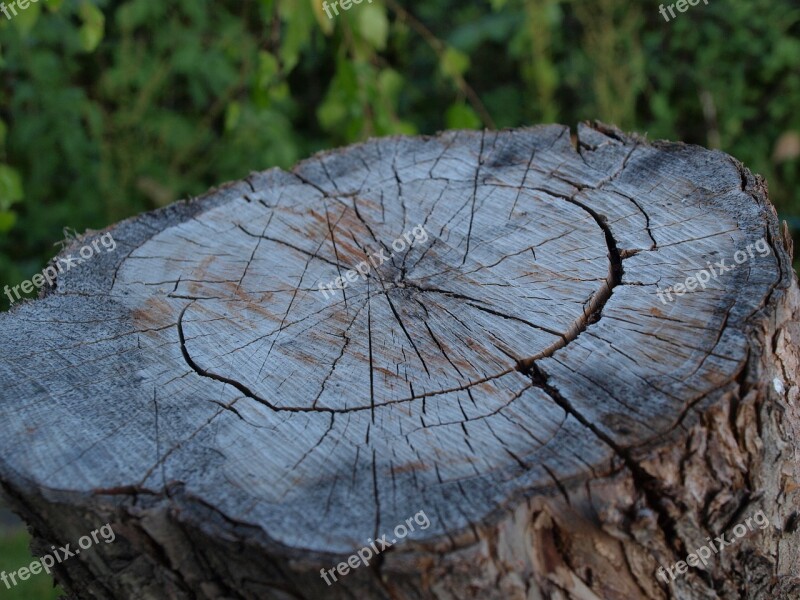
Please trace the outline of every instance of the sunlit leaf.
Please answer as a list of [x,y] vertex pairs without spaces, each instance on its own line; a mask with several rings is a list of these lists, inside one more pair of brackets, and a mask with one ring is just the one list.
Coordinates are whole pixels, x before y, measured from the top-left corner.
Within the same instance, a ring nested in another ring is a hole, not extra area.
[[387,68],[381,71],[378,77],[378,88],[382,94],[390,98],[396,98],[400,93],[403,87],[404,79],[396,70]]
[[447,47],[441,58],[440,67],[443,74],[453,79],[461,77],[467,70],[470,64],[470,60],[468,56],[462,52],[452,47]]
[[0,209],[7,210],[13,203],[17,202],[23,198],[23,189],[21,177],[17,171],[8,165],[0,164]]
[[315,18],[312,11],[308,10],[307,4],[298,0],[284,0],[281,4],[281,15],[285,25],[285,29],[281,35],[281,43],[280,54],[285,72],[291,72],[300,60],[300,53],[310,43]]
[[450,106],[445,113],[445,118],[447,129],[476,129],[481,127],[482,123],[480,118],[471,107],[462,102],[458,102]]
[[385,7],[374,4],[366,4],[357,8],[358,11],[357,16],[360,34],[365,39],[374,47],[379,50],[385,49],[389,31],[389,23]]
[[224,128],[227,133],[234,130],[239,122],[241,114],[241,106],[239,102],[233,101],[226,108]]
[[[332,18],[333,16],[331,12],[331,17],[328,16],[322,5],[325,0],[310,0],[315,17],[321,29],[326,35],[330,35],[335,27]],[[330,12],[330,8],[328,8],[328,12]]]
[[[16,9],[17,15],[12,18],[12,22],[23,35],[27,35],[36,23],[39,17],[41,10],[41,6],[37,3],[30,2],[24,10],[19,4],[19,0],[17,0]],[[8,3],[10,9],[10,3]]]
[[261,88],[267,88],[271,84],[272,84],[279,72],[279,64],[277,58],[269,52],[265,51],[260,51],[258,57],[257,85]]
[[105,18],[102,12],[93,3],[88,0],[84,0],[81,4],[79,10],[79,14],[83,23],[80,29],[79,33],[82,49],[86,52],[93,52],[103,39],[105,27]]

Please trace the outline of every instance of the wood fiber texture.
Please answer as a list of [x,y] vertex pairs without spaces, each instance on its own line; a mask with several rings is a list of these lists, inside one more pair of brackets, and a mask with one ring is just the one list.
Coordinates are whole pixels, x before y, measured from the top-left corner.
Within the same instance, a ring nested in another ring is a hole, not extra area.
[[[798,481],[800,295],[791,265],[791,240],[768,200],[765,183],[726,154],[677,143],[650,142],[597,123],[580,125],[575,138],[561,125],[497,132],[446,132],[436,137],[386,138],[311,157],[289,172],[273,169],[110,228],[118,247],[64,274],[43,297],[0,316],[0,480],[7,497],[29,524],[41,553],[112,522],[118,537],[58,566],[55,574],[73,598],[462,600],[799,598]],[[770,522],[667,584],[656,574],[761,510]],[[422,511],[430,522],[329,586],[320,575]],[[734,266],[696,289],[663,302],[663,292],[721,261]],[[340,276],[348,285],[322,291]]]

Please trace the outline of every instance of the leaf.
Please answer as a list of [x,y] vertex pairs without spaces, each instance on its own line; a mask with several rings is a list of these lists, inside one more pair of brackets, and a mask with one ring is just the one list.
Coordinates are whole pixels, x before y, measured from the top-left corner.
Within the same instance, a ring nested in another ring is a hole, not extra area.
[[15,213],[10,211],[6,211],[0,210],[0,232],[4,233],[10,231],[14,226],[16,222],[17,218]]
[[0,209],[5,210],[9,209],[11,205],[23,198],[23,188],[21,179],[17,171],[10,166],[2,164],[0,167]]
[[79,35],[82,49],[88,53],[93,52],[103,39],[105,28],[105,18],[102,12],[92,3],[88,0],[84,0],[80,5],[79,12],[83,24],[79,31]]
[[462,102],[457,102],[449,107],[445,113],[446,128],[451,129],[475,129],[480,128],[482,123],[479,117],[471,107]]
[[43,0],[44,4],[48,9],[48,10],[52,12],[56,12],[60,10],[60,9],[63,4],[64,0]]
[[331,130],[338,124],[346,119],[347,115],[347,109],[346,105],[335,97],[331,96],[317,108],[317,116],[322,127],[326,130]]
[[314,17],[313,12],[307,9],[307,5],[299,0],[287,0],[281,3],[281,19],[286,28],[282,31],[280,54],[282,67],[285,73],[291,72],[299,62],[301,51],[307,47],[312,38]]
[[470,63],[470,59],[466,54],[452,47],[447,47],[441,58],[440,65],[441,70],[444,75],[453,79],[459,79],[468,70]]
[[394,133],[401,135],[417,135],[419,132],[418,128],[412,123],[409,121],[400,121],[395,125],[395,129]]
[[332,17],[329,17],[323,9],[322,3],[327,0],[311,0],[311,3],[314,14],[318,24],[325,35],[329,35],[333,32],[334,26]]
[[377,82],[378,88],[382,94],[391,99],[396,99],[400,94],[403,88],[404,83],[404,79],[395,69],[387,68],[381,71],[378,77]]
[[279,72],[279,63],[276,57],[268,51],[260,51],[258,57],[257,86],[263,89],[268,88],[274,81]]
[[385,49],[389,31],[389,22],[386,13],[385,7],[372,4],[368,4],[359,8],[357,14],[359,29],[361,36],[375,48],[379,50]]
[[239,102],[233,100],[226,108],[224,124],[224,128],[226,132],[230,132],[234,130],[239,122],[241,115],[241,106]]
[[12,20],[13,23],[23,35],[27,35],[36,23],[38,19],[41,9],[40,5],[31,2],[26,9],[19,8],[19,5],[16,6],[17,14]]
[[317,107],[317,117],[323,129],[330,131],[343,124],[347,124],[349,116],[351,125],[355,122],[352,115],[360,109],[358,98],[359,87],[357,74],[353,64],[346,60],[342,59],[337,62],[337,70],[327,92],[324,101]]

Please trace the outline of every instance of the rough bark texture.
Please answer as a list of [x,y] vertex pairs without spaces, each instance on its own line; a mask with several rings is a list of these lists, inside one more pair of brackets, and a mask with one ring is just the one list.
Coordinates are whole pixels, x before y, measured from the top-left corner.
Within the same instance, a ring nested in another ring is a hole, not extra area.
[[[651,143],[596,123],[579,127],[576,148],[563,125],[495,133],[449,132],[434,138],[387,138],[312,157],[291,171],[271,170],[111,228],[119,248],[66,273],[44,297],[0,316],[0,478],[4,492],[30,526],[40,552],[76,539],[110,520],[118,537],[58,566],[57,577],[73,598],[438,599],[800,598],[800,548],[798,486],[800,294],[791,266],[791,240],[768,200],[765,183],[726,154],[681,144]],[[431,522],[328,587],[319,570],[332,568],[422,510]],[[763,238],[769,249],[666,304],[657,294],[721,260],[733,265],[735,254]],[[724,533],[733,545],[668,583],[656,574]],[[326,300],[319,288],[382,251],[385,261]],[[770,522],[737,539],[730,530],[760,511]],[[419,225],[413,243],[391,245]]]

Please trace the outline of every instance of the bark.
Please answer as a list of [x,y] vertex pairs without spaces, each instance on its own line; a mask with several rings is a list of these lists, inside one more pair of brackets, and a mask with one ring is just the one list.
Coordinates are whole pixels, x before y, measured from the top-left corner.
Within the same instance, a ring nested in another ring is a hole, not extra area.
[[[287,172],[275,168],[109,229],[118,246],[67,272],[40,298],[0,316],[0,482],[9,501],[30,526],[38,553],[73,541],[109,521],[118,536],[57,566],[56,577],[73,598],[164,598],[452,600],[797,598],[800,593],[798,480],[800,293],[791,266],[792,240],[777,218],[764,182],[727,154],[677,143],[650,142],[597,123],[580,126],[574,147],[567,127],[548,126],[495,133],[447,132],[436,137],[388,138],[317,155]],[[415,531],[344,576],[334,568],[373,540],[398,538],[402,523]],[[723,534],[732,544],[674,578],[657,575]],[[693,291],[663,293],[694,276]],[[333,569],[338,581],[327,586],[319,571]],[[64,255],[102,235],[92,232]],[[740,539],[732,530],[747,522],[749,531]],[[347,286],[323,292],[339,276]],[[360,265],[366,275],[346,276]]]

